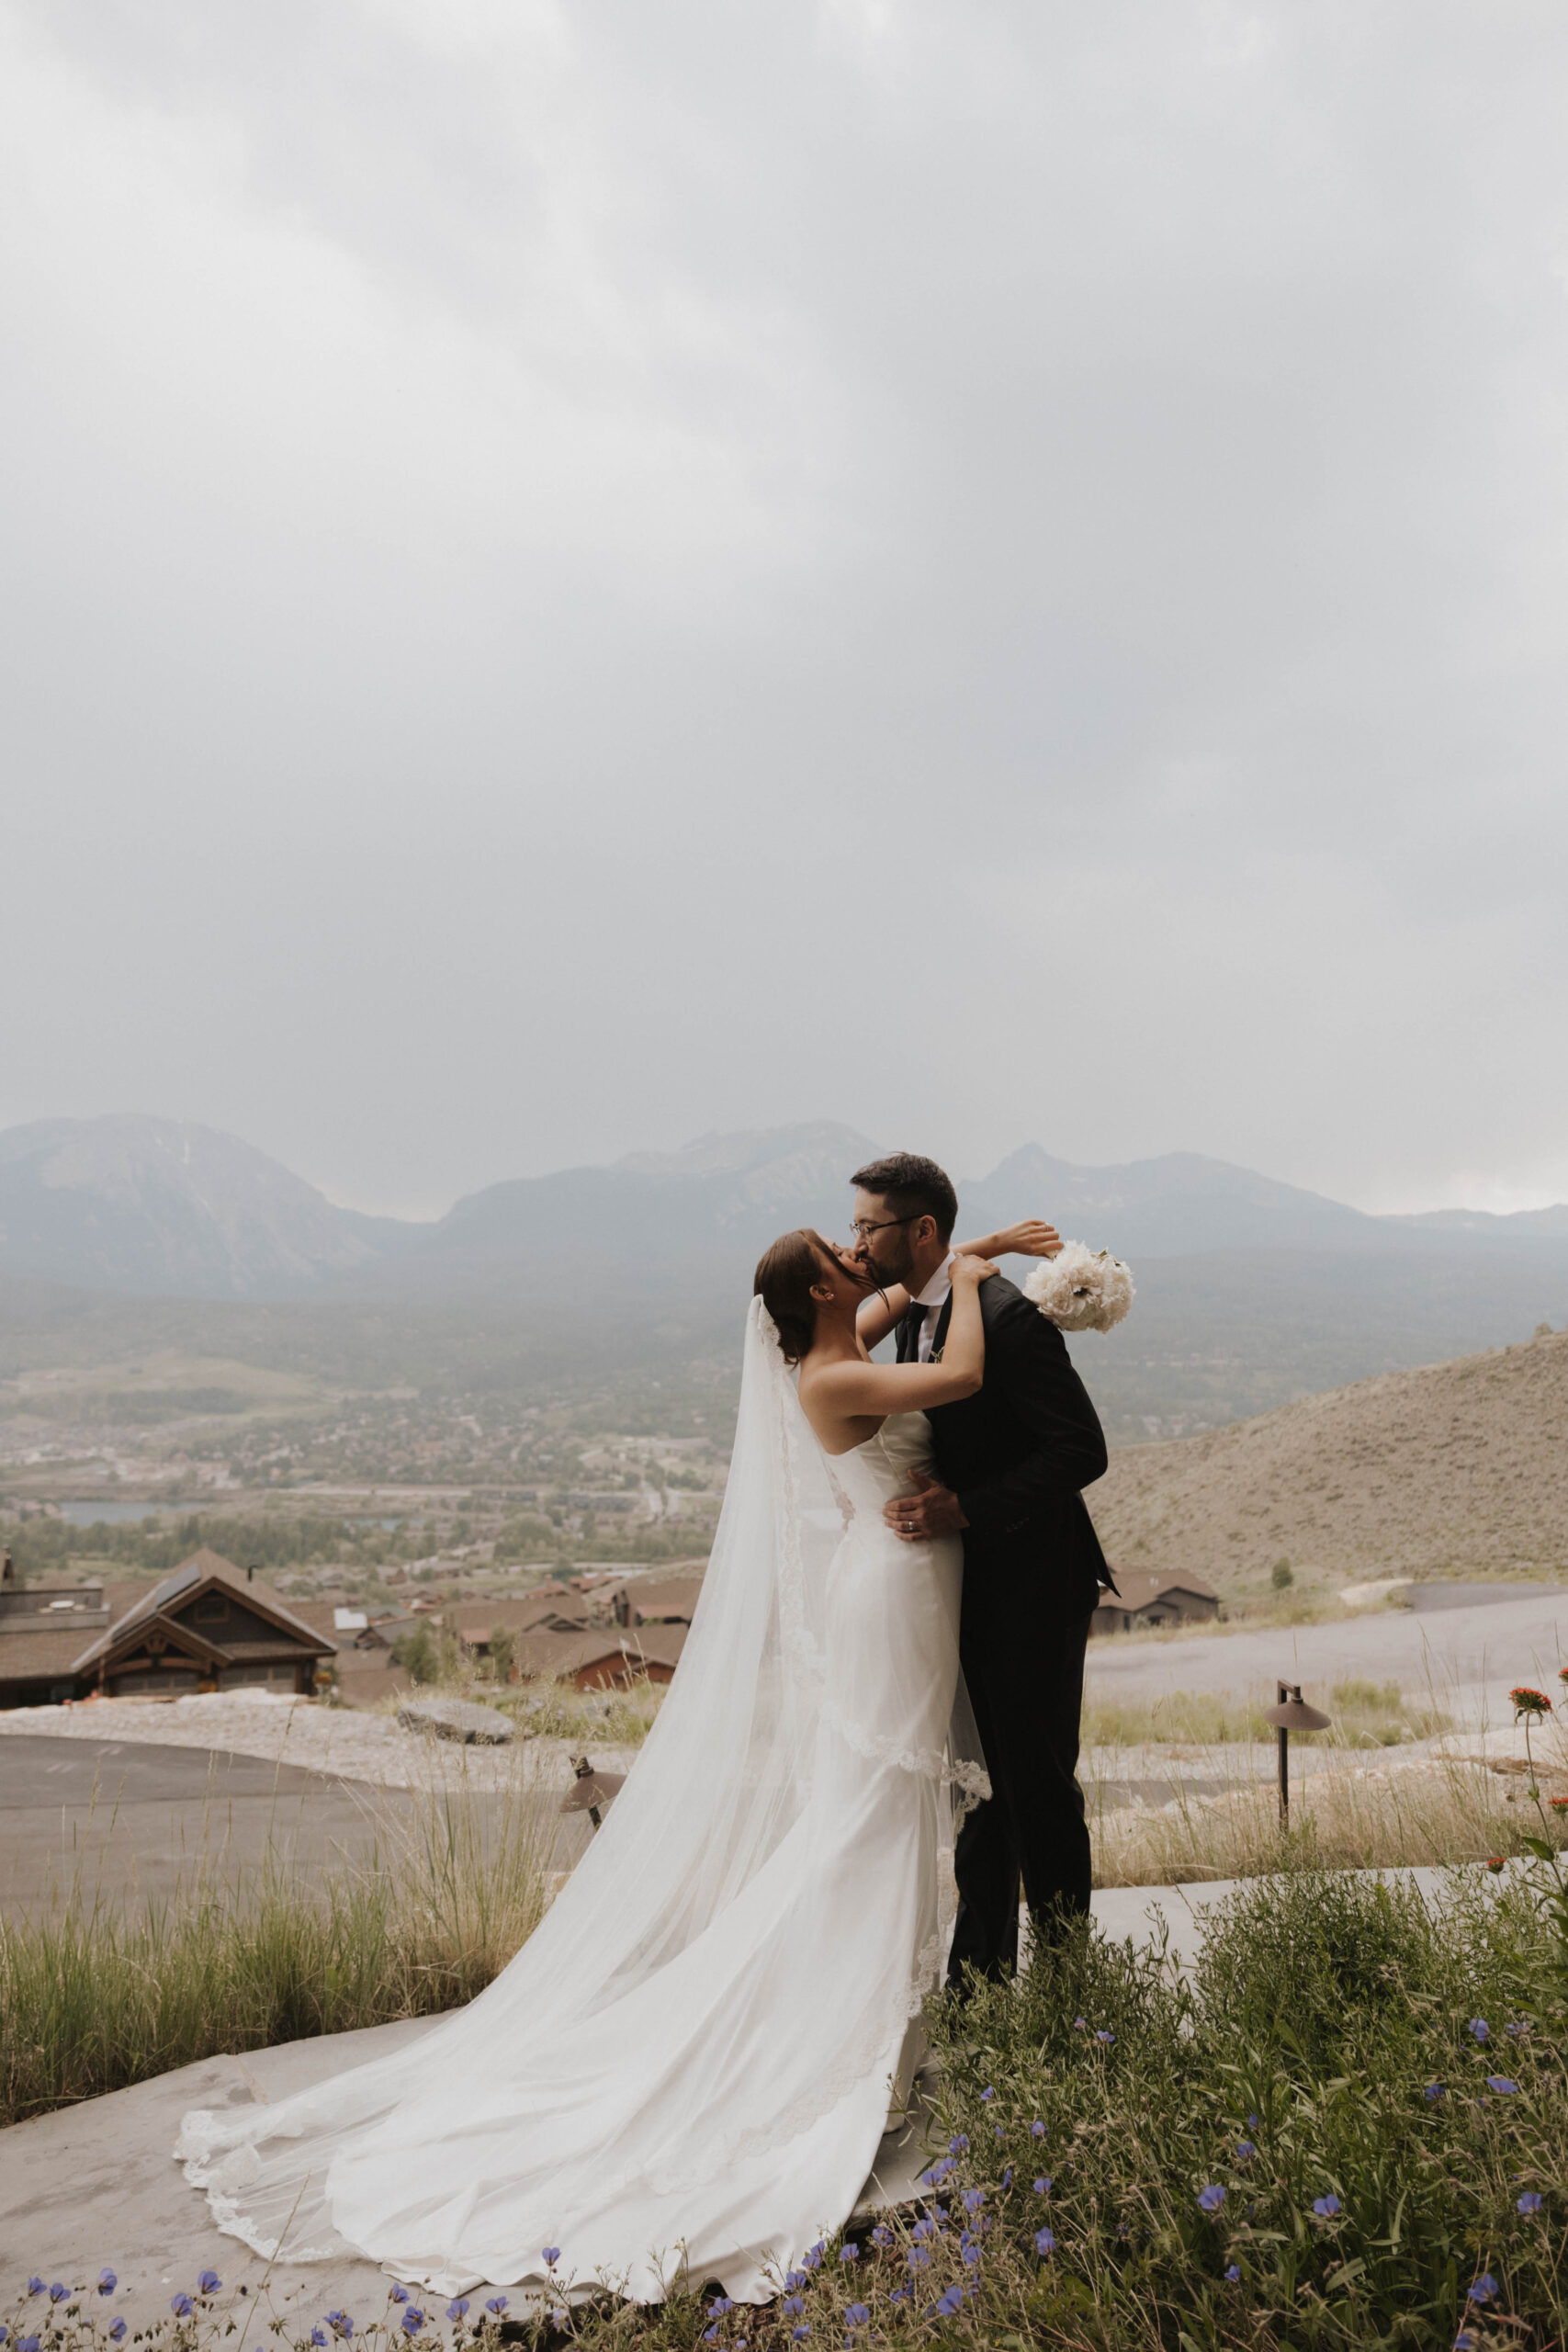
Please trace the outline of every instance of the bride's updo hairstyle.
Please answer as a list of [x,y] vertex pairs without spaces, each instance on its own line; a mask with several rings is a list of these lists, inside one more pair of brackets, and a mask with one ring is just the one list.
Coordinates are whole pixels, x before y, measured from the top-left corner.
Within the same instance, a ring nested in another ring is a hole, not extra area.
[[785,1362],[798,1364],[814,1341],[818,1307],[810,1294],[812,1285],[824,1278],[824,1261],[832,1259],[828,1245],[812,1229],[801,1228],[781,1236],[769,1247],[759,1262],[754,1275],[754,1295],[761,1298],[777,1329]]

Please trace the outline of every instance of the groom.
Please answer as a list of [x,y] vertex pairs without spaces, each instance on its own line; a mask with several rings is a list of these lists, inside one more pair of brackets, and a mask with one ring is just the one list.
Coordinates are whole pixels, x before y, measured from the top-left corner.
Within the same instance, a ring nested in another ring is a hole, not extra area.
[[[1071,1363],[1062,1334],[1003,1276],[979,1286],[987,1350],[980,1392],[929,1412],[940,1482],[917,1473],[921,1492],[886,1506],[887,1521],[906,1541],[962,1532],[964,1551],[960,1656],[994,1793],[962,1826],[955,1856],[959,1902],[948,1982],[960,1984],[966,1964],[997,1980],[1017,1965],[1020,1876],[1036,1938],[1049,1938],[1054,1921],[1089,1910],[1090,1850],[1077,1770],[1086,1641],[1101,1587],[1112,1582],[1080,1490],[1105,1474],[1108,1454],[1096,1412]],[[958,1211],[953,1185],[933,1160],[903,1152],[873,1161],[855,1172],[854,1227],[862,1260],[883,1284],[905,1283],[912,1303],[897,1331],[897,1361],[928,1361],[942,1350],[951,1312],[950,1239]]]

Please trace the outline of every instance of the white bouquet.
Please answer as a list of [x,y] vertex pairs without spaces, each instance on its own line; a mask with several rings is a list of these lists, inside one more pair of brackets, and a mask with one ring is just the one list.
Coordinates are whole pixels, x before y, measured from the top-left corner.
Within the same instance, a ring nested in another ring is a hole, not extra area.
[[1104,1250],[1093,1252],[1081,1243],[1066,1241],[1055,1259],[1043,1261],[1023,1284],[1024,1295],[1036,1304],[1040,1312],[1062,1330],[1110,1330],[1126,1317],[1135,1294],[1129,1268]]

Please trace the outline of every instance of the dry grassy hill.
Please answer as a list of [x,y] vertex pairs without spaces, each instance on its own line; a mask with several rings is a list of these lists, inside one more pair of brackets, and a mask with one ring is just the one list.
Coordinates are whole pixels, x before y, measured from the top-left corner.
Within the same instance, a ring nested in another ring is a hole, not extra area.
[[1568,1331],[1474,1357],[1383,1375],[1319,1395],[1212,1433],[1114,1451],[1108,1476],[1087,1497],[1110,1558],[1128,1565],[1196,1571],[1237,1599],[1267,1588],[1273,1562],[1288,1558],[1297,1585],[1387,1577],[1568,1576]]

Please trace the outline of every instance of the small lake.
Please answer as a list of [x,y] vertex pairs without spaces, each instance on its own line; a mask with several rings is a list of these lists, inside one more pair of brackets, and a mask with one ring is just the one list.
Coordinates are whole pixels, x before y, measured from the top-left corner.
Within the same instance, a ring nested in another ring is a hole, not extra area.
[[60,1506],[61,1516],[70,1525],[85,1527],[96,1523],[114,1525],[138,1521],[145,1518],[162,1516],[158,1507],[145,1501],[132,1502],[108,1500],[62,1501]]

